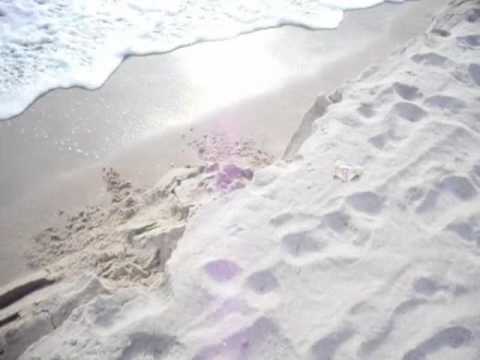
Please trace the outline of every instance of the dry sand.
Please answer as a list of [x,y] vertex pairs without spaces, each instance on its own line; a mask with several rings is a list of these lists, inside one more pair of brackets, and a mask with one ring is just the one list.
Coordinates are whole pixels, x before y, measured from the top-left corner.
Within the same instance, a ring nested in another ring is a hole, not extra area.
[[[393,49],[425,28],[432,14],[440,5],[439,0],[427,0],[399,5],[388,4],[367,10],[349,13],[341,27],[334,31],[309,31],[293,28],[274,29],[244,36],[230,41],[202,44],[164,55],[128,59],[100,90],[92,92],[76,89],[54,91],[38,101],[25,113],[13,120],[0,123],[0,221],[2,248],[0,256],[0,285],[29,272],[24,254],[32,245],[33,234],[48,226],[63,226],[64,218],[56,216],[61,209],[72,216],[90,205],[109,203],[109,194],[102,190],[101,167],[113,166],[139,187],[150,187],[173,163],[177,166],[202,163],[196,148],[189,145],[185,139],[203,139],[204,134],[213,134],[233,144],[237,141],[255,141],[255,146],[277,158],[281,155],[289,139],[318,92],[329,92],[373,62],[383,60]],[[248,79],[238,74],[250,74]],[[273,68],[272,61],[279,63]]]

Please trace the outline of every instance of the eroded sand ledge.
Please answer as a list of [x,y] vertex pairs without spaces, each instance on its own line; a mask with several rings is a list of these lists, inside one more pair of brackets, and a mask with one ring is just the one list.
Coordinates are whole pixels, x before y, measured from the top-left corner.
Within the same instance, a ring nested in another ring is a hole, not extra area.
[[[160,280],[151,287],[115,288],[92,275],[53,286],[57,288],[22,308],[21,318],[1,328],[3,358],[14,358],[33,342],[20,359],[140,359],[212,359],[216,358],[269,359],[424,359],[435,356],[445,359],[478,359],[480,355],[480,273],[478,188],[480,184],[479,122],[480,104],[480,0],[456,0],[435,21],[427,33],[394,54],[385,64],[368,69],[361,77],[340,90],[321,118],[312,121],[308,133],[298,135],[298,151],[290,152],[291,162],[278,162],[256,172],[252,180],[249,170],[227,164],[202,170],[180,169],[180,192],[172,191],[175,181],[159,184],[160,196],[188,199],[201,195],[203,206],[188,214],[188,223],[170,255]],[[138,237],[137,245],[169,239],[158,235],[156,226],[148,226],[164,211],[165,201],[151,202],[121,225]],[[346,184],[331,176],[338,159],[364,168],[362,177]],[[199,183],[214,186],[214,201],[208,193],[197,191]]]

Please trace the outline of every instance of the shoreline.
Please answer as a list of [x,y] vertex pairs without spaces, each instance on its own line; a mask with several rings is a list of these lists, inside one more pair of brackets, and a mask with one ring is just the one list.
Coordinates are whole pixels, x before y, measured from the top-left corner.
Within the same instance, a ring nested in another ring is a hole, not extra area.
[[[31,17],[28,25],[24,22],[16,23],[17,17],[10,14],[22,13],[22,5],[7,4],[1,13],[6,17],[4,43],[9,50],[23,43],[10,33],[17,27],[25,34],[30,33],[35,42],[42,44],[41,48],[36,49],[36,64],[41,67],[45,67],[44,72],[49,76],[44,76],[40,73],[34,74],[36,85],[32,86],[28,73],[35,67],[27,55],[23,62],[26,73],[13,74],[12,80],[17,86],[10,87],[7,82],[6,89],[11,90],[0,93],[0,115],[2,119],[13,118],[26,109],[36,100],[53,89],[78,88],[94,90],[102,86],[125,59],[130,56],[139,56],[151,54],[165,54],[201,43],[212,41],[227,40],[243,35],[284,26],[293,26],[310,30],[335,29],[343,19],[345,11],[367,9],[389,1],[385,0],[366,0],[353,4],[317,4],[314,9],[308,9],[295,2],[288,0],[283,5],[288,11],[279,13],[274,3],[252,8],[227,5],[220,8],[209,7],[207,3],[191,4],[187,7],[173,5],[166,8],[137,5],[126,2],[112,6],[108,3],[87,10],[83,7],[67,6],[61,8],[32,5],[32,12],[37,13],[38,17]],[[58,60],[65,68],[76,67],[77,72],[61,71],[58,66],[53,74],[43,54],[45,47],[47,52],[56,49],[61,53],[67,51],[70,56]],[[83,35],[86,42],[79,44],[76,36],[69,37],[45,27],[41,24],[61,22],[72,16],[80,22],[72,24],[67,21],[63,26]],[[88,33],[83,34],[85,28],[98,34],[94,42],[104,48],[99,57],[98,51],[92,51]],[[12,62],[11,51],[6,51],[1,54],[7,65]],[[173,14],[181,26],[171,25],[169,19]],[[125,34],[123,41],[115,38],[118,32]],[[85,61],[79,63],[75,61],[83,53]],[[58,41],[52,40],[49,35],[56,35]],[[18,82],[17,75],[27,81]],[[140,33],[131,29],[141,27]],[[190,21],[197,16],[201,21]],[[18,96],[7,96],[12,91]],[[252,17],[251,9],[257,13]],[[50,43],[55,43],[55,47],[50,47]],[[88,17],[87,23],[82,22]],[[78,70],[83,75],[78,76]],[[396,0],[395,3],[405,0]]]

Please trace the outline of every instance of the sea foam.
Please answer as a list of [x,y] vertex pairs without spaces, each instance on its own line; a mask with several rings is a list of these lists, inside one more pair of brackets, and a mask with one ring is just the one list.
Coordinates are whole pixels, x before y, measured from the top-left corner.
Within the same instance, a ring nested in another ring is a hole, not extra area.
[[126,56],[166,52],[202,41],[230,38],[239,34],[282,25],[296,25],[314,29],[337,27],[342,20],[344,10],[364,8],[384,2],[380,0],[164,0],[0,0],[0,119],[10,118],[24,111],[36,98],[52,89],[76,86],[91,89],[99,88]]

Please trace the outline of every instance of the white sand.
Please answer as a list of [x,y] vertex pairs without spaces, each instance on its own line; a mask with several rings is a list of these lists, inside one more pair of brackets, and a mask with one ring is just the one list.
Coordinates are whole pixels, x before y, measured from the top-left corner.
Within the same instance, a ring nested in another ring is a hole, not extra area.
[[[19,359],[380,359],[478,359],[480,355],[480,285],[478,188],[480,184],[479,131],[480,91],[480,2],[455,0],[430,28],[428,32],[394,54],[384,65],[368,69],[360,78],[341,88],[324,114],[313,122],[311,132],[298,134],[297,139],[305,139],[290,163],[280,161],[255,173],[253,181],[241,190],[220,187],[225,171],[214,170],[213,199],[195,211],[166,265],[163,285],[113,290],[108,294],[92,296],[108,290],[94,278],[80,278],[75,289],[69,288],[25,311],[22,330],[11,329],[2,336],[7,357],[22,346],[22,334],[46,334],[29,348]],[[154,241],[162,252],[170,248],[169,240],[148,227],[123,242],[134,241],[133,249]],[[333,176],[338,160],[364,169],[357,181],[343,182]],[[165,204],[158,202],[124,224],[146,225]],[[201,195],[193,176],[186,176],[192,183],[185,187],[179,185],[180,194]],[[70,314],[60,305],[83,296],[83,302]],[[49,324],[39,314],[48,311]],[[238,172],[226,179],[239,179]]]

